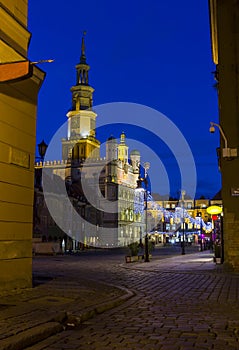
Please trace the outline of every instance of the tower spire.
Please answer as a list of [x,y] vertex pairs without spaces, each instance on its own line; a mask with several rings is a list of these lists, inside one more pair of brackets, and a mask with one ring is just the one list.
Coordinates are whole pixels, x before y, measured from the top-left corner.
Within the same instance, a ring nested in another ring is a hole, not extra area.
[[81,51],[80,62],[82,64],[86,64],[86,60],[85,49],[85,43],[84,38],[86,34],[86,31],[83,32],[81,47]]
[[124,132],[125,131],[123,131],[120,136],[120,144],[118,146],[118,159],[122,161],[124,164],[128,164],[128,147],[126,143],[126,136]]
[[[90,66],[86,63],[85,48],[85,36],[86,32],[84,32],[82,38],[80,62],[75,66],[76,70],[76,84],[71,87],[72,99],[72,105],[71,110],[67,113],[68,121],[67,139],[62,141],[62,149],[63,159],[85,159],[89,157],[94,158],[99,158],[100,156],[99,149],[100,143],[96,138],[95,134],[96,122],[96,118],[97,114],[92,110],[94,88],[89,85],[88,72],[89,74]],[[72,150],[72,144],[75,144],[74,148]]]

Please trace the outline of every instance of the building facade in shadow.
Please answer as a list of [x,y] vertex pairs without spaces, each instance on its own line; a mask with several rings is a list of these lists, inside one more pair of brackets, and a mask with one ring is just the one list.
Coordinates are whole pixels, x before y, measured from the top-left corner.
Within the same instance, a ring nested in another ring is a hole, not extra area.
[[217,81],[219,115],[220,147],[218,153],[222,179],[223,221],[223,235],[224,257],[224,267],[239,272],[239,0],[209,0],[212,53],[213,60],[216,66],[215,77]]
[[34,168],[36,133],[36,113],[39,90],[46,74],[28,61],[28,48],[31,35],[27,28],[28,0],[3,0],[0,5],[1,21],[1,30],[0,49],[1,53],[0,76],[0,89],[1,93],[0,104],[0,206],[0,290],[9,290],[20,288],[31,287],[32,283],[32,220],[34,185]]

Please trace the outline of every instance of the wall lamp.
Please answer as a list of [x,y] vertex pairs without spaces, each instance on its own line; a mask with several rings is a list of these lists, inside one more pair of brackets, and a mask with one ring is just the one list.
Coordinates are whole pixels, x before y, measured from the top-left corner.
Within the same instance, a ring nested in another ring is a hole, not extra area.
[[232,159],[236,157],[237,157],[237,148],[229,148],[228,146],[228,142],[226,137],[222,128],[219,124],[212,122],[210,122],[210,127],[209,129],[210,133],[214,133],[215,131],[215,127],[219,127],[218,128],[222,137],[223,138],[225,147],[222,150],[222,157],[228,159]]
[[34,61],[29,63],[33,65],[34,64],[48,63],[50,63],[54,62],[54,59],[42,59],[44,60]]

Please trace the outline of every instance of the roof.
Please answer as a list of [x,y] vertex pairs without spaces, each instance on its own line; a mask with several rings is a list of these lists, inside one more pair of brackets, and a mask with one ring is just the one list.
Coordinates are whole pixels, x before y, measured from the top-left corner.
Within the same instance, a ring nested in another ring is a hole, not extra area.
[[106,140],[108,141],[112,140],[116,140],[116,138],[112,135]]
[[139,151],[135,149],[136,150],[132,150],[130,153],[130,155],[140,155],[140,152]]

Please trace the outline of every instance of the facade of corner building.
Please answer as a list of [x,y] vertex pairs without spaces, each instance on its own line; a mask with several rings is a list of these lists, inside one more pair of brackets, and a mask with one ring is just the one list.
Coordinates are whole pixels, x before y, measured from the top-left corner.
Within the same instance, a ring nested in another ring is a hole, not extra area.
[[0,5],[1,21],[1,34],[0,45],[1,57],[0,74],[1,78],[0,119],[1,124],[0,135],[0,253],[0,290],[12,290],[20,288],[28,288],[32,286],[32,239],[34,179],[34,167],[36,132],[36,115],[38,92],[46,74],[35,66],[31,65],[27,57],[27,52],[31,34],[27,29],[28,5],[28,0],[2,0]]
[[[140,153],[136,150],[129,152],[126,135],[122,131],[119,141],[112,135],[106,141],[106,158],[100,158],[100,142],[96,137],[96,123],[97,115],[93,108],[93,95],[94,89],[89,84],[89,73],[90,67],[86,61],[84,36],[82,40],[80,61],[76,66],[76,84],[71,88],[72,98],[72,108],[67,114],[67,135],[62,140],[62,161],[45,161],[44,168],[51,169],[52,174],[67,182],[71,198],[75,198],[75,206],[80,216],[84,219],[77,228],[72,227],[71,214],[63,211],[64,221],[69,221],[69,227],[63,230],[70,234],[66,238],[72,249],[76,249],[81,244],[92,246],[112,247],[125,246],[132,242],[139,241],[144,227],[144,211],[135,213],[135,201],[139,207],[139,200],[142,204],[143,198],[138,198],[135,190],[139,176],[140,158]],[[44,229],[39,221],[34,228],[34,234],[39,236],[44,232],[44,237],[49,238],[48,229],[47,219],[52,226],[52,219],[46,208],[44,213],[36,213],[40,221],[44,215],[46,223]],[[35,202],[40,201],[41,191],[37,190],[42,186],[36,186],[35,195]],[[42,163],[36,163],[36,174],[42,169]],[[84,197],[84,203],[78,204],[76,198]],[[88,190],[86,195],[83,189],[84,184]],[[62,239],[62,232],[60,238]]]
[[239,198],[238,193],[239,183],[239,179],[238,175],[239,171],[239,106],[239,73],[238,69],[239,63],[239,40],[238,36],[239,30],[239,5],[238,1],[230,0],[209,0],[210,20],[212,55],[213,62],[216,66],[215,77],[217,81],[219,113],[219,124],[228,142],[228,149],[237,150],[237,156],[233,157],[229,159],[222,154],[226,147],[222,136],[220,141],[219,160],[222,179],[223,220],[224,234],[224,267],[239,272]]

